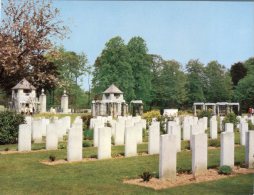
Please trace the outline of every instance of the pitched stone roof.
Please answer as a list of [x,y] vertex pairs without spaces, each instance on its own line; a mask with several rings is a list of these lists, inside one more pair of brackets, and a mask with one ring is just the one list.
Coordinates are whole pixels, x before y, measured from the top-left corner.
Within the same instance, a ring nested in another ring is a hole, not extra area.
[[35,90],[36,88],[31,84],[24,78],[17,84],[17,85],[12,88],[13,89],[30,89]]
[[113,83],[112,85],[102,93],[107,94],[113,94],[111,93],[116,94],[122,94],[123,92],[117,88]]

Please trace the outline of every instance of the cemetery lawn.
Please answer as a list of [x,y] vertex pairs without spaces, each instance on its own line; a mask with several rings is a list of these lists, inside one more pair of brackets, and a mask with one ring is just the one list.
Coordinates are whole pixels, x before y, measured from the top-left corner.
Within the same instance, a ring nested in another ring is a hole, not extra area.
[[[214,194],[218,195],[223,194],[252,194],[254,176],[251,174],[245,175],[241,175],[220,180],[182,186],[156,191],[152,189],[122,183],[123,179],[130,178],[137,178],[144,171],[154,172],[158,175],[158,165],[159,159],[158,155],[148,155],[136,157],[122,158],[96,161],[71,163],[51,166],[40,163],[40,161],[48,159],[49,155],[55,155],[57,159],[66,159],[66,149],[55,151],[40,151],[32,153],[14,154],[0,154],[0,194],[55,194],[145,194]],[[178,170],[191,170],[191,152],[187,151],[178,152]],[[219,165],[219,161],[220,149],[210,149],[208,155],[209,167],[215,167]],[[244,163],[244,148],[238,145],[235,149],[235,160],[237,164]],[[83,150],[85,157],[95,157],[97,152],[96,148],[90,147]],[[124,146],[112,146],[112,156],[119,154],[123,154],[124,150]],[[139,153],[147,151],[147,144],[139,144],[138,149]],[[34,144],[32,148],[43,148],[44,144]],[[16,148],[16,145],[9,145],[10,150]],[[7,146],[0,146],[1,151]]]

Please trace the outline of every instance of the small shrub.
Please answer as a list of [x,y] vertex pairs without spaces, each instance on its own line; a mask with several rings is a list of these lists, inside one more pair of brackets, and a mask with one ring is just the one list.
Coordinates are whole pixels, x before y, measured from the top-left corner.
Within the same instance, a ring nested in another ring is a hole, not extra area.
[[49,161],[53,162],[54,161],[56,160],[56,156],[52,155],[49,156]]
[[3,150],[5,151],[9,151],[9,148],[7,147]]
[[158,119],[161,115],[159,110],[152,110],[150,111],[149,111],[143,114],[142,118],[143,118],[148,122],[146,123],[151,124],[152,118],[157,118]]
[[90,124],[90,120],[92,117],[92,115],[90,114],[85,114],[81,116],[83,123],[83,129],[85,130],[89,128]]
[[208,122],[209,121],[213,114],[213,110],[211,109],[207,109],[209,110],[202,110],[197,112],[198,119],[199,118],[207,117],[208,118]]
[[232,172],[232,168],[229,166],[224,165],[224,166],[219,167],[218,172],[219,174],[230,175]]
[[209,146],[214,147],[220,147],[220,140],[218,139],[212,139],[210,140],[209,141]]
[[108,121],[105,123],[106,128],[107,127],[112,127],[111,123]]
[[225,124],[228,123],[233,123],[235,129],[237,125],[238,122],[239,124],[239,120],[238,120],[236,115],[234,113],[230,113],[226,115],[222,122],[224,128],[225,126]]
[[253,125],[251,120],[249,120],[248,123],[248,129],[250,130],[254,130],[254,123]]
[[65,144],[61,144],[63,143],[59,144],[59,149],[65,149],[66,148]]
[[147,182],[150,181],[150,180],[153,176],[153,174],[149,172],[143,172],[140,176],[141,179],[142,177],[143,181]]
[[5,112],[0,112],[0,144],[12,144],[17,143],[18,137],[19,124],[25,124],[25,119],[23,115],[8,111],[3,111]]
[[83,147],[92,147],[93,144],[92,143],[88,141],[84,141],[83,143]]
[[83,131],[84,139],[87,140],[92,140],[93,138],[93,130],[89,129]]

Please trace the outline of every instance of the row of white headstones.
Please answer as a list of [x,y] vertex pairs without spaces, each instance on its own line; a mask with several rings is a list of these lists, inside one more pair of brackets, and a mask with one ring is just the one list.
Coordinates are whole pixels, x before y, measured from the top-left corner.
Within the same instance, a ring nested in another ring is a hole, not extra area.
[[[33,120],[29,123],[20,125],[18,151],[31,151],[31,134],[34,142],[40,142],[46,130],[46,149],[51,150],[57,149],[58,141],[63,139],[63,137],[68,131],[67,158],[68,161],[78,161],[82,160],[82,143],[83,139],[82,126],[82,120],[77,117],[72,125],[70,125],[70,118],[66,117],[58,120],[54,120],[50,123],[44,125],[46,119]],[[90,125],[94,130],[94,146],[98,147],[98,159],[111,158],[111,136],[113,136],[116,145],[120,145],[125,144],[125,157],[137,156],[137,144],[142,142],[143,130],[146,126],[146,121],[138,117],[121,117],[116,121],[109,118],[101,117],[91,119]],[[181,151],[181,127],[179,117],[176,120],[167,122],[167,134],[160,135],[160,123],[154,120],[149,127],[148,154],[160,154],[160,178],[165,178],[169,179],[175,178],[176,168],[176,152]],[[192,170],[194,174],[198,174],[206,169],[207,165],[207,134],[204,133],[207,128],[207,117],[199,119],[190,116],[183,119],[183,138],[190,141],[192,153]],[[234,141],[233,124],[227,123],[225,126],[225,131],[221,135],[221,165],[225,165],[234,166]],[[250,167],[253,166],[253,153],[254,146],[253,135],[253,131],[248,131],[248,127],[245,120],[241,120],[240,128],[242,144],[246,146],[246,162]],[[211,135],[212,138],[217,138],[217,122],[216,117],[212,117],[210,121]],[[105,121],[109,121],[110,127],[105,127]],[[41,126],[47,127],[43,131]]]

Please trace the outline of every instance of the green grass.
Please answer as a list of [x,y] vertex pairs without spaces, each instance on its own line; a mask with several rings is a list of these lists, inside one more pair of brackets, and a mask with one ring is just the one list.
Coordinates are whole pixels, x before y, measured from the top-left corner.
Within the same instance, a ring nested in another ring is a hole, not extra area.
[[[0,155],[0,194],[78,194],[169,194],[214,194],[218,195],[223,194],[250,194],[252,191],[253,175],[241,175],[236,177],[202,183],[183,186],[157,191],[147,188],[138,186],[123,184],[122,181],[125,178],[135,178],[143,172],[146,171],[158,173],[158,167],[159,159],[158,155],[141,156],[135,157],[115,159],[104,160],[89,162],[64,164],[55,166],[50,166],[39,163],[42,160],[47,160],[50,155],[55,155],[57,159],[66,159],[66,149],[61,150],[38,152],[33,153],[17,154]],[[178,154],[177,161],[177,170],[191,170],[191,151],[184,151]],[[215,149],[208,152],[208,167],[215,167],[219,165],[219,149]],[[238,164],[244,162],[244,148],[239,146],[235,148],[235,160]],[[83,153],[84,157],[95,157],[98,149],[93,147],[83,148]],[[112,156],[124,153],[124,146],[112,146]],[[138,147],[138,152],[147,152],[147,144],[140,144]],[[33,144],[33,148],[45,148],[44,144]],[[17,145],[8,145],[9,148],[17,148]],[[0,146],[1,150],[7,146]]]

